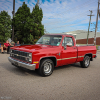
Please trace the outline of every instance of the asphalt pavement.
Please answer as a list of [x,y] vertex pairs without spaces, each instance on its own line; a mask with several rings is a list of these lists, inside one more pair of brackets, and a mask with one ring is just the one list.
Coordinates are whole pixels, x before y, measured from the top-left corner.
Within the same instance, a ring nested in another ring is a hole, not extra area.
[[93,60],[88,68],[81,68],[79,63],[63,66],[59,67],[54,69],[54,71],[52,75],[48,77],[40,77],[36,71],[30,71],[17,68],[11,64],[8,60],[9,54],[1,54],[0,52],[0,100],[100,100],[100,51],[98,51],[97,54],[97,58]]

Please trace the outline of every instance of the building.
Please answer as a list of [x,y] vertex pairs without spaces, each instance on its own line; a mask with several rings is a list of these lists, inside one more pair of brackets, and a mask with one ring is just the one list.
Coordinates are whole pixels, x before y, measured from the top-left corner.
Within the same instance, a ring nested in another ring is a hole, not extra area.
[[[88,31],[81,30],[77,30],[77,31],[68,32],[71,33],[76,34],[76,43],[79,44],[87,44],[87,35]],[[88,44],[94,44],[94,36],[95,32],[89,32]],[[96,38],[97,36],[96,41],[96,45],[100,45],[100,32],[97,32]]]

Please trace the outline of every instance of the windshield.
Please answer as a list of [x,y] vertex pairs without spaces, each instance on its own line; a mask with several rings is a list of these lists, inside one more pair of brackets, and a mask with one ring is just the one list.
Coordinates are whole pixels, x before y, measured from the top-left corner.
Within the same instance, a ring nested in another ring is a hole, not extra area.
[[58,35],[45,35],[41,37],[36,43],[37,44],[42,44],[55,46],[59,46],[62,38],[62,36]]

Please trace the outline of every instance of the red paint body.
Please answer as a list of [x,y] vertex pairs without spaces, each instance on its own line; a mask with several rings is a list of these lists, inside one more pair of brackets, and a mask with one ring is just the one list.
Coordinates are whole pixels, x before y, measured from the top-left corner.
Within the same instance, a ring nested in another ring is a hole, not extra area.
[[[85,55],[88,54],[92,54],[92,58],[94,58],[96,55],[96,46],[76,46],[76,42],[74,37],[70,35],[65,35],[59,34],[63,37],[62,38],[60,45],[58,46],[45,45],[41,44],[31,45],[17,46],[10,48],[12,49],[22,51],[28,52],[32,53],[32,65],[34,61],[35,62],[39,62],[36,65],[36,69],[40,68],[39,67],[39,66],[41,59],[47,58],[50,57],[48,58],[52,58],[56,59],[55,62],[56,60],[55,64],[56,63],[55,67],[56,67],[60,66],[74,63],[78,62],[83,61]],[[70,47],[67,46],[65,51],[64,46],[62,46],[62,44],[64,37],[72,37],[74,44],[74,46]],[[53,33],[52,35],[54,35]],[[60,56],[59,54],[60,52]]]

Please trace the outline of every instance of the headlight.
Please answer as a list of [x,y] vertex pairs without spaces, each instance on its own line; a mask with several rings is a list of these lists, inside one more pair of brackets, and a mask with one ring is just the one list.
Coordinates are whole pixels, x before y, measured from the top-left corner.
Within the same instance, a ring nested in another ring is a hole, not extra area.
[[30,52],[28,56],[31,57],[32,57],[32,54]]
[[32,62],[32,58],[28,58],[26,57],[25,59],[26,61],[31,63]]
[[27,60],[27,62],[30,62],[31,64],[32,60],[32,53],[28,53]]
[[29,58],[29,62],[33,61],[31,60],[33,59]]

